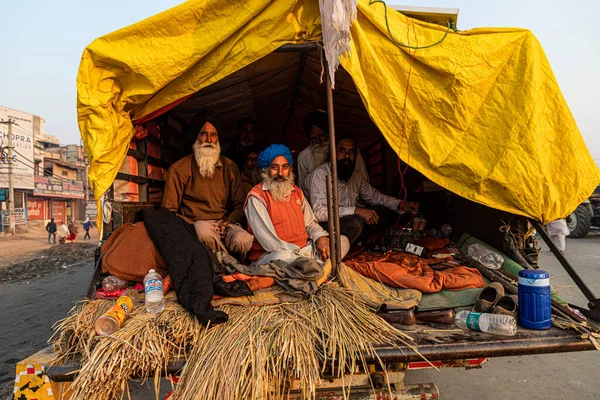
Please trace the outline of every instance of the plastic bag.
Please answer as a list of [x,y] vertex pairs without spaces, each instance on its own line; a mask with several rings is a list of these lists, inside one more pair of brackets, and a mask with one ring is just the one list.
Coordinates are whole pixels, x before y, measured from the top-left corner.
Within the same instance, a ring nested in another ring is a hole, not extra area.
[[487,268],[492,270],[500,269],[505,259],[499,254],[480,244],[473,244],[468,246],[468,256],[474,260],[479,262]]

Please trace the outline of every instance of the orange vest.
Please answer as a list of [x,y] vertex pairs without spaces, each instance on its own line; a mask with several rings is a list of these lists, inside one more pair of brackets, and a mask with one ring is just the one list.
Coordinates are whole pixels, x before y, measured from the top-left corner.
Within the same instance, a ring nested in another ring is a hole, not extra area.
[[[257,184],[259,185],[254,186],[248,194],[246,202],[250,196],[254,196],[264,204],[267,210],[278,237],[283,241],[297,245],[301,248],[306,246],[308,241],[302,208],[304,197],[301,189],[296,184],[288,200],[275,203],[269,191],[262,190],[262,183]],[[266,252],[255,238],[248,256],[249,260],[254,261]],[[251,226],[247,225],[249,233],[253,234]]]

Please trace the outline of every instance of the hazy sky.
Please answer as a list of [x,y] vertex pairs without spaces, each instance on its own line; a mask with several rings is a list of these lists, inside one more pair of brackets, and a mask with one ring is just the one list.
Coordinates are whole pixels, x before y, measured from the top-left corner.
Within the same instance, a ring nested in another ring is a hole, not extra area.
[[[1,49],[0,62],[0,105],[42,116],[46,119],[46,132],[60,137],[62,143],[79,143],[79,134],[76,121],[76,92],[75,83],[80,57],[84,48],[97,37],[138,21],[178,4],[179,0],[143,0],[66,1],[20,0],[3,3],[0,24]],[[520,27],[530,29],[542,44],[567,101],[594,158],[600,163],[600,24],[597,19],[600,14],[600,1],[589,0],[557,1],[528,0],[405,0],[387,2],[391,4],[459,8],[458,28],[462,30],[489,26]]]

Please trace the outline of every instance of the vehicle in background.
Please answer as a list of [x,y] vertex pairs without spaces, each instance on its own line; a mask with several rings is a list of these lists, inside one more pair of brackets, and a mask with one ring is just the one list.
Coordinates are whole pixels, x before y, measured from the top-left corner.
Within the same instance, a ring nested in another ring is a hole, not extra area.
[[599,185],[589,198],[577,207],[578,208],[565,219],[570,232],[569,238],[581,238],[586,236],[592,227],[600,228],[600,187]]

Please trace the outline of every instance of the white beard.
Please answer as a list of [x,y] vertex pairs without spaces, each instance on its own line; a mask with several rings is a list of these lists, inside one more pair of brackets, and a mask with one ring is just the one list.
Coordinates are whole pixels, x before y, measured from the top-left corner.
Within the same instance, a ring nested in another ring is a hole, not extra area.
[[216,164],[219,159],[220,153],[221,151],[219,142],[215,145],[216,144],[208,143],[201,144],[196,141],[193,146],[194,153],[195,157],[199,170],[201,176],[205,178],[209,178],[213,176]]
[[316,169],[317,168],[326,162],[329,161],[329,143],[325,143],[327,144],[323,144],[316,146],[312,146],[312,152],[314,159],[314,168]]
[[287,200],[290,196],[292,192],[295,177],[293,172],[290,172],[290,175],[282,181],[278,181],[268,175],[268,172],[263,172],[263,182],[268,185],[268,189],[275,202],[279,202]]

